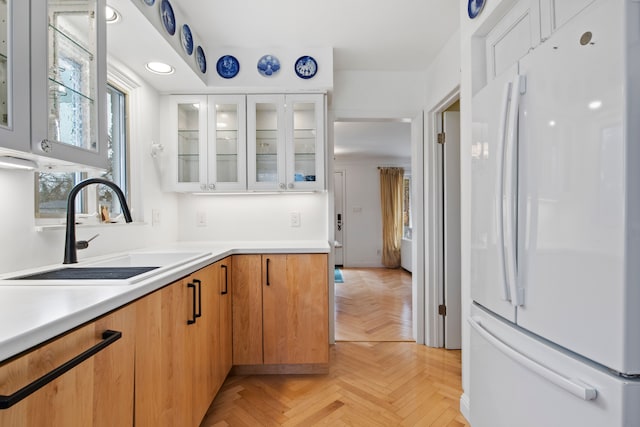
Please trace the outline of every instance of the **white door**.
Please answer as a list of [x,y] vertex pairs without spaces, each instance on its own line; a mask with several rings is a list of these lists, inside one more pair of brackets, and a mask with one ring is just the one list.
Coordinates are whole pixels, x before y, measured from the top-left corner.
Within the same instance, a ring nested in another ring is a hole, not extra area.
[[504,218],[503,201],[505,164],[503,155],[508,124],[509,101],[511,90],[511,81],[517,72],[517,64],[510,67],[502,74],[489,83],[474,96],[472,115],[472,141],[471,154],[472,158],[471,201],[471,295],[473,300],[510,321],[515,321],[515,308],[510,301],[510,293],[505,277],[503,222],[499,222],[498,218]]
[[344,208],[344,185],[345,181],[344,176],[345,171],[334,171],[334,208],[335,214],[334,221],[335,260],[335,265],[344,266],[344,229],[345,225]]
[[636,179],[624,180],[628,171],[624,164],[638,166],[638,155],[627,147],[639,142],[630,135],[625,145],[624,112],[625,95],[623,2],[602,0],[594,3],[581,13],[580,18],[568,22],[545,43],[520,62],[520,73],[526,77],[526,92],[522,97],[520,107],[519,237],[518,258],[519,285],[525,290],[524,304],[518,310],[518,325],[588,358],[620,372],[640,373],[640,339],[631,324],[638,325],[638,279],[627,276],[625,254],[629,249],[629,235],[637,218],[625,218],[628,201],[638,190]]
[[446,307],[446,314],[444,321],[445,349],[461,349],[461,271],[460,260],[461,256],[460,237],[460,112],[446,111],[442,114],[443,122],[443,131],[445,135],[445,141],[443,145],[443,174],[443,196],[444,264],[444,303]]

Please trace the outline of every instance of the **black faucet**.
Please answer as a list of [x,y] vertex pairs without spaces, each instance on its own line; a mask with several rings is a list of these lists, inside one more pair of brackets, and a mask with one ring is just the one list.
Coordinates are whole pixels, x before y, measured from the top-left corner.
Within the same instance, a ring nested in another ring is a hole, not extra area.
[[75,227],[75,199],[80,190],[89,185],[94,184],[102,184],[111,188],[116,194],[119,200],[126,223],[132,222],[132,218],[124,195],[121,189],[114,183],[108,180],[100,178],[91,178],[80,182],[73,187],[69,194],[67,202],[67,210],[66,231],[64,257],[64,264],[68,264],[77,263],[77,249]]

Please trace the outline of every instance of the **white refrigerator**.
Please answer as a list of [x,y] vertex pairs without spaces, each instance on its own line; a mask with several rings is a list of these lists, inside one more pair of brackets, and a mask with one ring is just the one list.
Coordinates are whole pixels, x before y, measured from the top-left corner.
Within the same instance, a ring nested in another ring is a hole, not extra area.
[[640,2],[636,0],[597,0],[474,95],[472,112],[471,293],[473,301],[468,320],[471,327],[469,411],[472,427],[640,426]]

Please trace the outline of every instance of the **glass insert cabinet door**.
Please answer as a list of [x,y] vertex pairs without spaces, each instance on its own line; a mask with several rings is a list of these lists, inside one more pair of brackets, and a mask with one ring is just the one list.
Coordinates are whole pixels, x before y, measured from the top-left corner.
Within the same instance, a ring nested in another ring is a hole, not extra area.
[[285,161],[285,99],[284,95],[248,95],[247,104],[248,154],[249,169],[248,176],[248,185],[249,189],[268,190],[286,190]]
[[29,69],[29,2],[24,0],[0,0],[0,147],[26,152],[30,151],[29,133],[30,127],[29,94],[30,90]]
[[287,146],[287,180],[289,189],[322,189],[324,180],[324,110],[323,97],[315,95],[311,96],[303,95],[288,95],[287,100],[287,112],[291,129]]
[[[106,72],[104,0],[48,0],[46,10],[42,8],[32,8],[35,35],[32,41],[32,61],[36,70],[41,65],[44,75],[34,72],[33,93],[34,104],[43,104],[37,99],[46,99],[43,111],[35,106],[34,144],[46,155],[102,168],[107,158],[106,137],[106,112],[102,104],[106,95]],[[46,64],[41,64],[37,53],[46,59]],[[42,50],[46,45],[46,56]],[[41,40],[44,44],[34,44]]]
[[176,142],[171,144],[175,149],[175,157],[171,157],[175,165],[174,184],[177,191],[199,191],[206,190],[207,168],[206,146],[207,142],[207,101],[206,96],[171,96],[169,117],[172,127],[169,133]]
[[242,95],[209,95],[208,100],[208,156],[209,160],[208,169],[208,190],[221,191],[246,190],[246,97]]

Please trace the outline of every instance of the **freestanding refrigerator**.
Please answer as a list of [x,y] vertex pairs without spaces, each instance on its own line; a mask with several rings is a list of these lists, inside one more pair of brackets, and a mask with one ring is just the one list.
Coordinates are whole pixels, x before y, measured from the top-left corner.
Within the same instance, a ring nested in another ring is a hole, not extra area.
[[640,426],[640,3],[636,0],[597,0],[474,95],[472,112],[471,291],[473,302],[468,320],[471,327],[470,361],[470,421],[473,427],[579,426],[584,427]]

